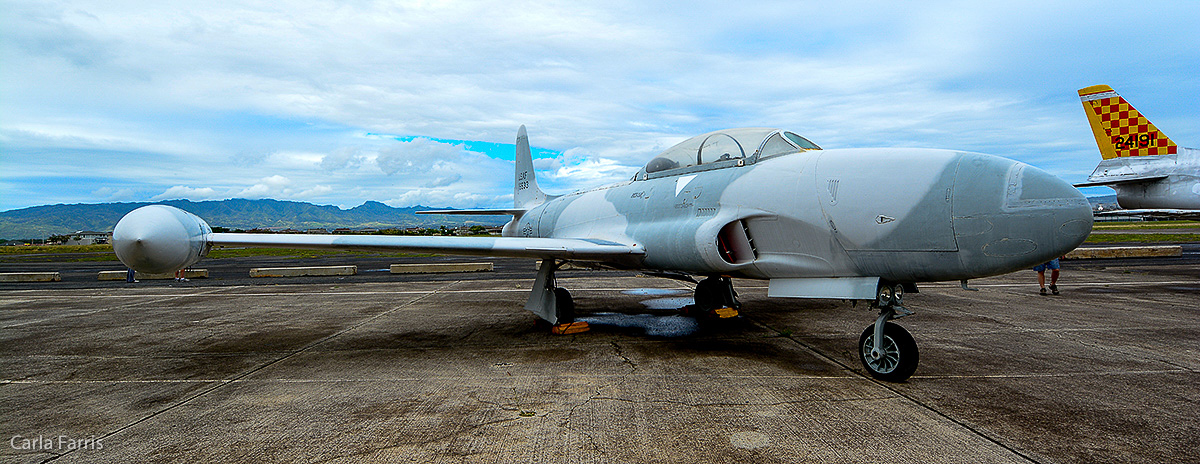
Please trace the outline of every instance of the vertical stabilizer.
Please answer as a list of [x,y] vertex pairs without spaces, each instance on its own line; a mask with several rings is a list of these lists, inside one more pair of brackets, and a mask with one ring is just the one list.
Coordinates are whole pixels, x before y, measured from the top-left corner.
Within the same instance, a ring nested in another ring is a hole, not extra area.
[[519,209],[530,209],[545,202],[548,196],[539,189],[536,179],[526,129],[523,124],[519,129],[516,141],[514,191],[514,199],[515,207]]
[[1177,145],[1160,131],[1110,87],[1106,85],[1098,85],[1080,89],[1078,92],[1102,157],[1107,160],[1118,157],[1167,155],[1177,153],[1178,149]]

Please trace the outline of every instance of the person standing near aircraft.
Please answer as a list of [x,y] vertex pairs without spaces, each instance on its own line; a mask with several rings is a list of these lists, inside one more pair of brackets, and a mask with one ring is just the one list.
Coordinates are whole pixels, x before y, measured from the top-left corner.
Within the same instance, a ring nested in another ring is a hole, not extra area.
[[1060,259],[1056,258],[1048,262],[1038,265],[1033,268],[1038,274],[1038,281],[1040,289],[1040,295],[1047,295],[1047,287],[1045,284],[1045,270],[1051,269],[1051,279],[1049,289],[1054,295],[1059,295],[1060,292],[1056,284],[1060,274]]
[[175,281],[180,282],[185,282],[189,281],[185,276],[185,272],[186,268],[182,268],[174,272]]

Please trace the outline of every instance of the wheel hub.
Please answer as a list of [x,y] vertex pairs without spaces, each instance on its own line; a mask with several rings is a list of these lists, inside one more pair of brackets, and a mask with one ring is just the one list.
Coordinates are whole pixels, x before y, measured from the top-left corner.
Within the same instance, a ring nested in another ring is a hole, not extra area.
[[882,339],[881,349],[874,349],[874,336],[870,336],[865,341],[863,348],[864,353],[869,360],[868,363],[873,370],[881,374],[888,374],[895,370],[899,365],[899,351],[895,341],[886,335]]

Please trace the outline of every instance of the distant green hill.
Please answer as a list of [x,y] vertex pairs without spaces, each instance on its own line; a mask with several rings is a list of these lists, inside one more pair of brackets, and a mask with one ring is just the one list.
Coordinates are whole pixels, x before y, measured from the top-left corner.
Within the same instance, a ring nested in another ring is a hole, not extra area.
[[1087,197],[1088,201],[1093,207],[1098,204],[1117,204],[1116,194],[1111,195],[1097,196]]
[[509,216],[475,216],[415,215],[416,210],[445,209],[419,206],[404,208],[394,208],[378,202],[370,201],[346,211],[334,206],[291,201],[231,199],[227,200],[194,202],[186,200],[173,200],[157,202],[82,204],[40,206],[0,212],[0,239],[39,239],[55,234],[66,234],[82,230],[97,231],[111,231],[120,218],[133,209],[150,204],[165,204],[183,209],[204,218],[211,226],[242,229],[277,227],[301,229],[316,228],[394,228],[472,225],[502,225],[509,220]]

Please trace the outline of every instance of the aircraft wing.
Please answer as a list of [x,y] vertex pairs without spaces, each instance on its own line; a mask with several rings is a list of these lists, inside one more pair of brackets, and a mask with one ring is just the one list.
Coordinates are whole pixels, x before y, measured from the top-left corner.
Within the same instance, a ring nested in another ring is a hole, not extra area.
[[594,239],[537,238],[529,237],[461,237],[427,236],[343,235],[213,233],[208,235],[208,241],[212,246],[332,249],[384,250],[482,256],[513,257],[542,259],[549,258],[612,262],[637,262],[644,254],[644,249],[636,244],[626,244]]

